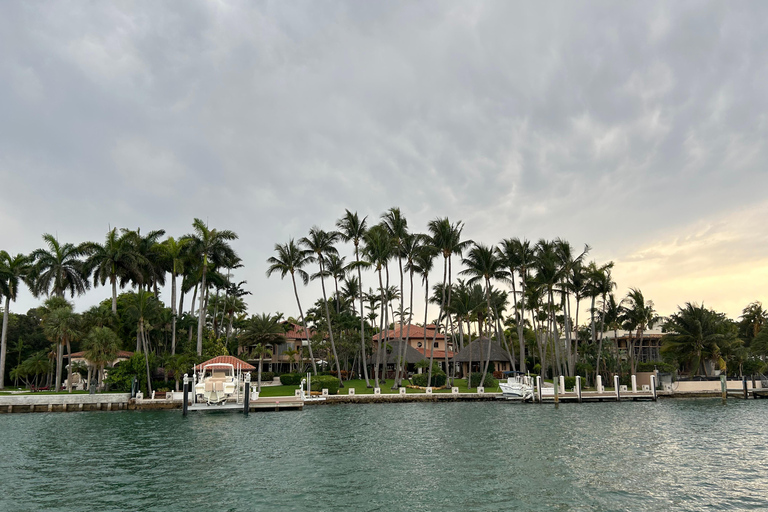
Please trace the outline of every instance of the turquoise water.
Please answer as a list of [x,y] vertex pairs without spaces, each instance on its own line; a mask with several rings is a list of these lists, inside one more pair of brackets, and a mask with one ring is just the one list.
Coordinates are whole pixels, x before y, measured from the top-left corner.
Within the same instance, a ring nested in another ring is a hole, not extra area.
[[725,407],[717,400],[667,400],[656,403],[611,403],[544,405],[500,403],[427,403],[315,406],[293,412],[196,414],[183,418],[179,411],[0,414],[0,510],[313,510],[385,511],[480,510],[656,510],[768,510],[768,401],[730,401]]

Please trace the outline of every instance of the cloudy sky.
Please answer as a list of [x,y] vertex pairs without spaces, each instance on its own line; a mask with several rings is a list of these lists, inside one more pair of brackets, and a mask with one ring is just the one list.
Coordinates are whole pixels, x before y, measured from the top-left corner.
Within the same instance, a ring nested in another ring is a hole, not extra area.
[[[274,244],[305,235],[313,224],[329,230],[347,207],[374,220],[390,206],[400,206],[413,230],[424,231],[427,221],[442,216],[465,221],[465,236],[490,244],[512,235],[531,239],[563,237],[577,246],[589,243],[596,262],[614,261],[619,294],[638,286],[664,315],[686,301],[698,301],[735,316],[750,301],[764,299],[768,283],[768,149],[768,2],[289,2],[0,2],[0,248],[16,253],[40,248],[42,232],[54,233],[63,241],[102,240],[110,226],[166,230],[174,237],[190,232],[194,216],[241,235],[235,246],[246,266],[236,276],[249,282],[251,311],[296,313],[290,284],[264,275]],[[109,295],[99,287],[75,301],[79,310]],[[24,310],[38,303],[26,290],[15,308]],[[319,295],[319,286],[301,291],[309,303]]]

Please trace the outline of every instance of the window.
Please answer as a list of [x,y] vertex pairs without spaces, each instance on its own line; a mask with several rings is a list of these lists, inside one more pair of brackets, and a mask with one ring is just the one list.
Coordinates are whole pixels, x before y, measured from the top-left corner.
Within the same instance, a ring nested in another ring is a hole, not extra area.
[[417,345],[418,348],[422,348],[422,342],[418,342]]
[[434,348],[438,348],[439,346],[439,342],[434,342]]

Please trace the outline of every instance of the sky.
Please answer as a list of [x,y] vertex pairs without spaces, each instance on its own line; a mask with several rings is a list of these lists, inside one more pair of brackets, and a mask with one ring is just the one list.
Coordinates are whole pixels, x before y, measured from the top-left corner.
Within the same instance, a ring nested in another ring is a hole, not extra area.
[[[564,238],[578,248],[590,244],[589,260],[613,262],[618,295],[638,287],[663,316],[690,300],[736,317],[750,301],[764,300],[768,282],[768,149],[768,2],[523,2],[501,1],[306,2],[296,1],[80,2],[0,2],[0,249],[24,254],[42,246],[42,233],[52,233],[63,242],[102,241],[110,227],[161,229],[176,237],[190,232],[193,217],[239,234],[233,246],[245,263],[235,278],[247,281],[249,311],[298,315],[290,282],[264,276],[275,244],[304,236],[314,224],[329,231],[347,208],[374,222],[390,207],[399,206],[413,231],[425,231],[428,221],[442,216],[465,223],[464,236],[491,245],[505,238]],[[109,296],[101,286],[74,300],[79,311]],[[40,303],[25,289],[13,309],[23,311]],[[321,296],[318,284],[300,290],[305,304]],[[363,287],[376,285],[368,275]]]

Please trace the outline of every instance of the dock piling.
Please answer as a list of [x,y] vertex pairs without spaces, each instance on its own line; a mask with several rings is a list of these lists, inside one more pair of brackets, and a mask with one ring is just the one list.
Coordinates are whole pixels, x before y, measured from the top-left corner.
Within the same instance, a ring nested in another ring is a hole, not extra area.
[[605,392],[603,386],[602,381],[602,377],[601,375],[597,375],[596,380],[596,389],[598,394]]
[[617,402],[621,401],[620,390],[619,375],[614,375],[614,382],[616,398]]
[[582,403],[582,399],[581,380],[581,376],[576,375],[575,380],[575,384],[578,402],[578,403]]
[[558,408],[559,404],[559,390],[560,387],[557,383],[554,387],[554,400],[555,408]]
[[188,374],[185,373],[183,377],[183,403],[182,408],[183,416],[186,417],[188,412],[188,399],[189,379]]
[[650,376],[651,389],[652,393],[653,401],[657,401],[657,384],[656,380],[657,380],[655,373]]
[[722,400],[723,404],[725,404],[727,400],[727,386],[726,375],[723,373],[721,373],[720,378],[721,384]]
[[246,417],[248,416],[250,407],[250,373],[245,374],[244,389],[244,407],[243,412]]
[[536,387],[537,391],[538,401],[541,405],[542,401],[542,378],[540,375],[536,377]]
[[637,375],[633,374],[631,376],[631,382],[632,394],[637,393],[637,381],[636,376]]
[[745,400],[748,399],[749,394],[748,393],[747,380],[746,376],[742,376],[743,394],[743,396]]

